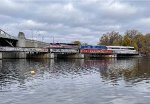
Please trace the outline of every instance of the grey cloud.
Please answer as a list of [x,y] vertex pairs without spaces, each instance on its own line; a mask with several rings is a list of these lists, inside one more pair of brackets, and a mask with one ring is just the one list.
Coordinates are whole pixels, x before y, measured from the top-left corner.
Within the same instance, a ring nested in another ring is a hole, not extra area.
[[79,40],[83,42],[87,42],[90,44],[96,44],[103,33],[108,32],[114,30],[122,33],[129,29],[137,29],[144,33],[149,31],[150,15],[149,11],[150,7],[149,8],[150,1],[126,0],[70,0],[0,0],[0,24],[1,28],[15,36],[17,36],[18,32],[21,31],[25,32],[27,38],[32,38],[33,33],[34,38],[40,40],[44,37],[44,41],[48,42],[52,42],[54,40],[51,38],[55,37],[55,40],[59,42],[70,42],[74,40]]

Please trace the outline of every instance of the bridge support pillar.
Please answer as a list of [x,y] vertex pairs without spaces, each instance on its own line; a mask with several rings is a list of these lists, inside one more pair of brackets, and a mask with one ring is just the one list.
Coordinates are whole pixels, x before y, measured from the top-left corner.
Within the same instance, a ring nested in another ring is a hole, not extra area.
[[48,56],[50,57],[47,57],[53,59],[54,57],[54,53],[48,53]]
[[117,56],[117,54],[110,55],[113,57],[116,58]]
[[109,57],[116,58],[117,56],[117,54],[112,54],[114,55],[109,55]]
[[2,69],[3,65],[2,64],[2,60],[0,60],[0,72]]
[[84,54],[78,53],[77,54],[69,55],[68,54],[68,58],[71,58],[82,59],[84,58]]
[[117,56],[117,54],[112,54],[110,55],[105,55],[102,57],[112,58],[116,58]]
[[26,52],[19,52],[19,58],[21,59],[25,59],[27,55],[26,56]]
[[0,52],[0,59],[4,58],[2,56],[2,52]]
[[83,59],[84,58],[84,54],[79,53],[77,58],[82,58]]
[[18,37],[18,41],[17,46],[20,47],[25,47],[26,46],[25,37],[24,33],[23,32],[19,32]]

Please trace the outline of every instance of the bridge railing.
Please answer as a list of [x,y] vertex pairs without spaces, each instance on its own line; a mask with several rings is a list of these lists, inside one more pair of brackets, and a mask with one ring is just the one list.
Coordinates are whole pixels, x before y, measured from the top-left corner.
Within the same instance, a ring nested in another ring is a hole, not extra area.
[[53,53],[79,53],[79,50],[77,49],[50,49],[50,52]]
[[12,36],[1,29],[0,30],[0,37],[4,38],[13,39],[17,40],[17,38],[13,36]]
[[104,50],[92,49],[82,49],[81,48],[80,53],[87,54],[112,54],[112,51],[110,50]]
[[28,48],[14,47],[0,47],[0,52],[48,52],[48,49],[44,48]]
[[135,50],[113,50],[113,53],[118,54],[137,54],[139,53]]

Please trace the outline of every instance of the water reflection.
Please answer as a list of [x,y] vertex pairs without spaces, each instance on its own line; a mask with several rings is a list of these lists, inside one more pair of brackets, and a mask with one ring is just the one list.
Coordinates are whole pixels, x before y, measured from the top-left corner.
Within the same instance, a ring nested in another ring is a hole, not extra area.
[[33,77],[36,78],[41,78],[45,76],[49,77],[50,78],[72,77],[74,77],[91,74],[94,73],[99,73],[101,78],[104,80],[111,80],[115,82],[116,81],[122,79],[125,81],[133,83],[140,81],[145,80],[150,78],[150,72],[149,68],[150,64],[149,63],[149,59],[121,59],[117,60],[117,59],[97,60],[86,60],[82,59],[80,60],[0,60],[0,86],[6,86],[9,84],[16,83],[25,84],[26,81],[32,79]]
[[25,59],[17,60],[0,60],[0,98],[1,104],[26,104],[30,103],[37,104],[45,104],[49,103],[54,104],[89,104],[93,103],[97,104],[100,102],[103,104],[136,104],[139,102],[143,104],[148,104],[149,102],[150,88],[149,84],[150,74],[149,66],[150,68],[150,59],[142,59],[144,58],[138,59],[139,58],[132,59],[108,59],[102,60],[83,60],[85,59],[77,60],[23,60]]

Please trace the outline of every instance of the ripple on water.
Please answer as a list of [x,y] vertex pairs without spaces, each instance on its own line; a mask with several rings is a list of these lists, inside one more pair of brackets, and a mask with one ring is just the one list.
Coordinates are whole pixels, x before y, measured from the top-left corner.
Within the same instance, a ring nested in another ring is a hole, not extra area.
[[[104,60],[2,60],[2,67],[0,67],[0,101],[2,101],[2,104],[9,104],[7,103],[14,104],[25,104],[29,103],[38,104],[45,104],[49,103],[54,104],[67,104],[65,103],[72,104],[90,104],[92,103],[99,104],[100,102],[104,104],[138,104],[136,103],[148,104],[149,100],[150,92],[149,88],[150,88],[149,84],[150,80],[150,71],[149,69],[150,65],[147,59],[131,59],[108,59]],[[35,73],[31,73],[32,70]]]

